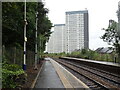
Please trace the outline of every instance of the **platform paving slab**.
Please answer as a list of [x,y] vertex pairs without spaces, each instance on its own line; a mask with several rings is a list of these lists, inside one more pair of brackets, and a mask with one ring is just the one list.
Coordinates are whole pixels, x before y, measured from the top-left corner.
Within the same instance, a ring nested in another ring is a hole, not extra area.
[[44,64],[40,74],[36,83],[35,88],[64,88],[64,87],[60,79],[53,66],[49,60],[46,60]]

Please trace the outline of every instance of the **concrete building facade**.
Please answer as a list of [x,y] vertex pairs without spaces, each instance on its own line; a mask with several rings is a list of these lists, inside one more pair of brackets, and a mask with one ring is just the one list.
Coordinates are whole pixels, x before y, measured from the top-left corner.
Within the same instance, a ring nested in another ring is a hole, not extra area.
[[120,0],[118,3],[118,22],[120,22]]
[[65,52],[70,53],[76,50],[80,50],[84,48],[88,49],[89,47],[89,37],[88,26],[89,28],[88,23],[88,11],[86,10],[82,11],[76,11],[66,12],[66,29],[67,35],[66,33],[67,37],[66,39],[67,43],[66,41],[67,48],[66,50],[68,50]]
[[118,3],[118,13],[117,11],[118,15],[118,33],[120,37],[120,0]]
[[49,53],[59,53],[64,52],[65,46],[65,45],[64,42],[65,44],[64,38],[65,40],[64,36],[65,36],[64,30],[65,32],[65,24],[55,24],[54,27],[54,31],[51,36],[46,46],[46,51]]
[[54,53],[54,45],[53,47],[54,43],[54,33],[52,33],[50,37],[48,42],[46,44],[46,50],[45,51],[49,53]]
[[120,22],[120,0],[118,3],[118,22]]
[[82,10],[84,11],[76,11],[66,12],[66,24],[55,24],[54,27],[54,31],[50,38],[50,39],[46,46],[47,46],[47,50],[45,50],[49,53],[59,53],[63,52],[70,53],[76,50],[87,49],[89,48],[89,33],[88,30],[89,32],[88,28],[89,26],[88,19],[88,11],[86,10]]
[[54,53],[59,53],[64,52],[64,42],[65,44],[64,40],[64,36],[65,24],[55,24],[54,27]]

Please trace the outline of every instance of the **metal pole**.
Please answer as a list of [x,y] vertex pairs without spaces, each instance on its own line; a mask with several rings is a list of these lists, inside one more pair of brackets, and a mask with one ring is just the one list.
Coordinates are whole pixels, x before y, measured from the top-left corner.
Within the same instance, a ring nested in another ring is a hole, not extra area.
[[37,66],[37,26],[38,16],[37,18],[38,13],[37,11],[36,16],[36,31],[35,35],[36,39],[35,50],[35,65],[34,69],[37,70],[38,69]]
[[24,57],[23,70],[26,70],[26,44],[27,40],[26,33],[26,27],[27,23],[26,16],[26,0],[25,0],[24,11]]

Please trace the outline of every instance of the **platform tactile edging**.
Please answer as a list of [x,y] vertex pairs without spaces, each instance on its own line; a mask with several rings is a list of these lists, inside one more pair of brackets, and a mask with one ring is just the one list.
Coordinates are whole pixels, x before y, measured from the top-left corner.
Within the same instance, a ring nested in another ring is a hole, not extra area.
[[[89,87],[77,78],[67,70],[55,61],[51,59],[52,60],[50,60],[54,67],[57,68],[56,70],[58,73],[59,76],[59,71],[62,72],[63,75],[72,86],[74,88],[87,88],[88,90]],[[71,83],[71,81],[72,81],[72,82]]]
[[56,63],[55,65],[53,61],[50,62],[53,64],[53,65],[55,69],[58,74],[58,75],[60,78],[60,79],[62,82],[65,88],[74,88],[72,86],[64,76],[64,75],[59,69],[56,65]]

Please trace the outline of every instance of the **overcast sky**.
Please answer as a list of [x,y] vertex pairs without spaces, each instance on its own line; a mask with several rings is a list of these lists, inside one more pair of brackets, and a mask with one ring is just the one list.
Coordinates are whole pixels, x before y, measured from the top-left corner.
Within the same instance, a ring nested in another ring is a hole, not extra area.
[[118,8],[118,3],[120,0],[44,0],[45,4],[45,8],[46,6],[49,10],[49,15],[48,13],[49,18],[53,24],[65,24],[65,12],[68,11],[72,11],[85,10],[86,7],[89,13],[89,48],[91,49],[95,49],[99,47],[106,47],[108,46],[106,42],[102,42],[104,41],[100,39],[100,35],[101,37],[104,33],[104,31],[100,29],[105,28],[107,28],[109,23],[109,20],[112,19],[116,21],[118,21],[116,12]]

